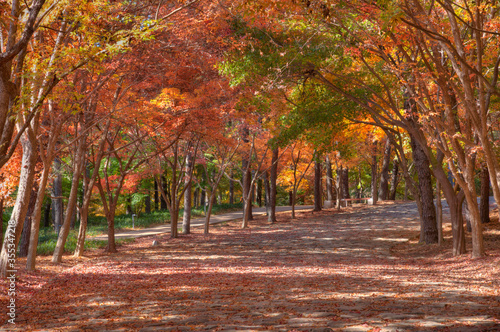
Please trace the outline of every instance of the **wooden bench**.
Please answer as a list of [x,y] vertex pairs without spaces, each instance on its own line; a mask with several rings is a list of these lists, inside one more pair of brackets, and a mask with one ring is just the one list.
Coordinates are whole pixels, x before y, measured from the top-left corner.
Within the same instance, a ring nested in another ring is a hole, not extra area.
[[365,201],[369,204],[370,201],[372,201],[372,198],[370,197],[366,198],[355,198],[345,199],[341,199],[341,206],[342,206],[346,207],[348,202],[361,201]]
[[[370,197],[366,198],[355,198],[345,199],[341,199],[341,206],[346,207],[348,202],[359,201],[367,201],[367,202],[369,205],[371,200],[372,202],[372,198]],[[333,208],[334,206],[334,202],[326,200],[323,205],[325,209],[326,208]]]

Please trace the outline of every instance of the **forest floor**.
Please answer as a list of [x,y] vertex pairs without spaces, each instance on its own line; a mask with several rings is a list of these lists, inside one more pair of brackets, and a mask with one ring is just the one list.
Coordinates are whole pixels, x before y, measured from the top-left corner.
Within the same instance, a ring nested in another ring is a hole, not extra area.
[[[277,223],[269,225],[265,216],[256,218],[248,229],[239,229],[240,221],[234,221],[213,226],[209,236],[204,236],[200,227],[193,234],[170,240],[167,234],[141,238],[120,247],[118,253],[108,254],[98,250],[90,251],[81,259],[65,256],[63,265],[52,265],[49,257],[40,257],[35,274],[29,274],[23,268],[23,260],[19,259],[16,286],[16,325],[5,323],[0,330],[17,331],[176,331],[193,330],[228,331],[232,330],[343,331],[498,331],[500,327],[500,225],[497,219],[485,226],[485,245],[488,256],[480,259],[471,259],[469,254],[458,257],[451,256],[451,228],[446,222],[444,245],[418,245],[418,217],[414,203],[386,202],[377,206],[357,205],[341,210],[325,210],[321,212],[300,211],[295,220],[290,220],[290,213],[279,213]],[[7,284],[2,282],[0,291],[1,323],[8,318],[4,313],[7,307]],[[151,246],[154,239],[160,245]]]

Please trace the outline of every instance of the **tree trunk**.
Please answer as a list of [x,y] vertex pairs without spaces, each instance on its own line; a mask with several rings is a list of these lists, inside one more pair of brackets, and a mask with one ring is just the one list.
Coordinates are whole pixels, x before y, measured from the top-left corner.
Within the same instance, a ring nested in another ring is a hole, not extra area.
[[387,138],[384,151],[383,162],[380,177],[380,183],[378,197],[381,200],[387,200],[389,195],[389,172],[391,152],[391,144],[389,139]]
[[111,203],[110,202],[109,207],[108,215],[106,216],[108,227],[107,236],[108,234],[108,242],[107,246],[106,251],[110,253],[114,253],[118,251],[116,250],[115,233],[115,227],[114,222],[116,210],[116,208],[115,204]]
[[80,222],[79,231],[77,239],[77,243],[74,254],[75,257],[79,257],[83,256],[86,233],[86,232],[88,221],[88,208],[89,204],[85,199],[82,203],[82,206],[80,210]]
[[250,199],[244,199],[244,212],[242,224],[242,228],[246,228],[248,227],[248,223],[250,219],[251,209],[250,211],[249,205],[251,205],[251,203]]
[[265,197],[266,215],[269,216],[270,214],[270,192],[269,175],[267,171],[265,172],[264,173],[264,181]]
[[438,244],[442,246],[443,238],[443,231],[442,226],[443,220],[442,205],[441,198],[442,200],[441,189],[441,183],[438,181],[436,181],[436,189],[437,195],[436,203],[437,201],[436,207],[437,211],[436,212],[436,217],[438,233]]
[[432,185],[432,181],[429,161],[421,145],[414,139],[413,135],[410,136],[413,158],[417,172],[418,178],[418,185],[420,196],[420,201],[422,206],[421,223],[421,232],[420,241],[424,242],[427,244],[438,243],[438,233],[436,219],[436,209],[434,203],[434,199]]
[[[179,212],[176,207],[172,207],[170,210],[171,228],[171,238],[177,238],[178,236],[178,224]],[[175,203],[171,204],[174,205]]]
[[263,180],[261,179],[260,178],[257,182],[256,191],[257,189],[257,202],[259,207],[262,207],[263,204],[262,195]]
[[[378,175],[377,166],[377,156],[375,151],[372,156],[371,171],[371,191],[373,204],[375,205],[378,200],[378,188],[377,179]],[[376,145],[376,144],[377,143],[373,144]]]
[[[168,186],[165,175],[164,177],[162,175],[160,184],[162,187],[164,192],[168,195],[169,189],[168,191]],[[164,211],[168,209],[168,205],[167,202],[163,196],[164,195],[160,195],[160,208],[163,212]]]
[[199,205],[199,188],[197,188],[194,190],[193,197],[193,202],[194,208],[197,208]]
[[69,232],[71,219],[75,210],[78,192],[79,183],[85,164],[86,137],[81,137],[74,158],[73,175],[70,193],[68,200],[68,204],[66,209],[66,213],[62,227],[58,237],[58,239],[52,260],[53,263],[61,263],[64,252],[64,248]]
[[339,209],[339,211],[341,207],[342,195],[342,181],[343,167],[341,166],[340,165],[337,169],[336,186],[335,186],[337,193],[337,209]]
[[389,200],[393,200],[393,202],[396,198],[397,188],[399,180],[398,174],[399,170],[399,163],[397,159],[394,159],[393,163],[393,167],[391,179],[391,188],[389,196]]
[[159,198],[158,183],[155,178],[154,181],[154,207],[155,211],[158,211],[159,209]]
[[270,172],[270,191],[269,204],[270,208],[269,209],[268,222],[272,223],[276,222],[276,214],[277,192],[277,181],[278,167],[279,149],[275,148],[272,152],[272,156]]
[[466,200],[464,200],[463,207],[463,213],[467,232],[472,232],[471,218],[471,214]]
[[486,164],[483,164],[481,168],[481,183],[480,214],[480,218],[482,223],[490,223],[489,210],[490,181],[489,172]]
[[[315,167],[314,188],[314,211],[321,211],[322,209],[321,198],[322,200],[321,193],[322,189],[321,182],[321,163],[317,161],[315,161]],[[293,196],[294,204],[295,202],[295,197],[294,198]],[[296,194],[297,193],[294,193],[294,197]]]
[[3,236],[2,238],[3,232],[3,220],[4,204],[4,200],[2,197],[0,200],[0,248],[3,244]]
[[0,277],[5,278],[9,270],[15,268],[9,262],[9,254],[14,254],[16,253],[28,208],[28,203],[33,185],[35,172],[35,168],[37,157],[36,150],[37,152],[36,140],[34,137],[28,138],[26,133],[21,141],[23,149],[22,163],[16,201],[6,230],[0,257]]
[[342,179],[341,177],[342,185],[342,198],[344,199],[348,199],[350,198],[349,187],[349,169],[348,167],[344,167],[342,171]]
[[332,205],[334,200],[333,181],[333,175],[331,162],[329,157],[327,154],[325,162],[326,170],[326,186],[327,200],[331,202]]
[[205,235],[209,234],[210,222],[211,214],[215,199],[215,192],[211,193],[209,193],[209,198],[206,216],[205,215],[204,233]]
[[27,257],[28,255],[32,226],[33,218],[32,220],[34,209],[35,211],[35,206],[37,198],[37,188],[36,184],[32,189],[29,201],[28,210],[26,215],[21,239],[19,247],[19,257]]
[[[244,217],[248,221],[253,219],[252,212],[252,208],[251,177],[251,173],[249,165],[249,161],[246,159],[242,159],[243,179],[242,187],[244,206],[245,209],[244,213]],[[243,227],[247,227],[247,224],[243,223],[246,225]]]
[[53,167],[55,175],[53,182],[53,189],[52,187],[53,196],[52,203],[53,219],[55,231],[58,235],[63,222],[63,209],[62,186],[62,169],[61,162],[60,158],[56,157],[53,163]]
[[453,250],[453,255],[456,256],[466,253],[465,238],[465,233],[463,223],[462,205],[464,197],[462,191],[459,196],[452,204],[447,200],[450,210],[450,217],[452,221]]
[[186,173],[184,185],[186,189],[184,193],[184,208],[182,228],[182,234],[190,234],[191,211],[192,195],[192,177],[187,175],[192,174],[193,160],[192,156],[189,152],[186,156],[186,170],[185,175]]

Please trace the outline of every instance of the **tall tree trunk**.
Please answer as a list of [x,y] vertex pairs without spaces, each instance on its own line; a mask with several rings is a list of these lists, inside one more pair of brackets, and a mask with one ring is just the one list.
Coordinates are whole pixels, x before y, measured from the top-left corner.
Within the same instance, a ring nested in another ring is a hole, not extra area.
[[489,210],[490,181],[489,172],[486,164],[483,164],[481,168],[481,183],[480,214],[480,218],[482,223],[490,223]]
[[187,175],[192,174],[193,160],[192,156],[189,152],[186,156],[186,173],[184,186],[186,187],[184,194],[184,208],[182,228],[182,234],[190,234],[191,211],[192,187],[192,176]]
[[397,188],[399,180],[398,174],[399,170],[399,163],[397,159],[394,159],[393,163],[393,167],[391,179],[391,188],[389,196],[389,200],[395,200],[396,198]]
[[[168,195],[169,189],[168,191],[168,186],[167,181],[165,176],[163,176],[162,175],[160,184],[162,187],[164,192]],[[163,212],[164,211],[168,209],[168,205],[167,202],[163,196],[164,195],[160,195],[160,208]]]
[[391,152],[391,144],[389,139],[387,137],[384,151],[382,167],[380,177],[380,183],[378,197],[381,200],[387,200],[389,195],[389,172]]
[[244,220],[242,227],[244,228],[248,226],[248,221],[253,219],[252,212],[252,207],[251,178],[252,178],[248,160],[246,158],[242,160],[243,178],[243,189],[242,187],[244,206],[245,209],[244,214],[244,219],[246,219],[246,223]]
[[203,187],[201,190],[200,197],[200,206],[204,208],[205,210],[206,206],[206,191]]
[[325,160],[326,172],[326,186],[327,200],[331,202],[332,205],[334,200],[333,179],[333,175],[331,162],[329,156],[327,155]]
[[342,171],[342,179],[341,177],[342,185],[342,198],[344,199],[348,199],[350,198],[349,187],[349,169],[348,167],[344,167]]
[[35,211],[35,206],[37,198],[37,187],[35,184],[32,189],[29,201],[28,210],[25,219],[23,230],[19,247],[19,257],[26,257],[28,256],[30,237],[32,228],[32,224],[33,220],[32,220],[34,209]]
[[159,209],[159,198],[158,183],[155,177],[154,182],[154,207],[155,211],[158,211]]
[[438,233],[438,244],[441,245],[443,241],[443,230],[442,226],[443,222],[442,203],[441,201],[442,197],[441,192],[441,183],[438,181],[436,181],[436,187],[437,197],[436,201],[437,201],[436,207],[437,211],[436,216],[437,225]]
[[58,235],[63,222],[63,209],[62,186],[62,167],[60,158],[56,157],[53,163],[53,167],[55,175],[53,182],[53,186],[52,190],[53,194],[52,204],[53,218],[55,231]]
[[268,218],[268,222],[272,223],[276,222],[276,213],[277,191],[277,176],[279,152],[279,148],[274,148],[272,154],[272,163],[270,171],[270,191],[269,206],[270,206]]
[[86,136],[80,138],[77,150],[74,157],[73,174],[72,182],[66,210],[66,214],[64,220],[53,255],[52,262],[55,263],[61,263],[64,252],[64,248],[69,232],[71,219],[75,209],[77,199],[79,183],[85,164]]
[[207,212],[205,218],[204,229],[204,233],[205,235],[209,234],[210,222],[211,214],[215,199],[215,192],[213,192],[208,194],[209,199],[208,203]]
[[339,209],[340,211],[342,199],[343,198],[342,195],[343,191],[342,190],[342,185],[343,167],[341,164],[337,169],[336,185],[337,197],[337,209]]
[[265,197],[266,215],[269,216],[270,212],[270,190],[269,175],[267,171],[265,172],[264,173],[264,181]]
[[18,189],[16,197],[16,201],[6,230],[1,252],[0,257],[0,277],[5,278],[9,270],[15,268],[9,265],[9,254],[16,253],[28,208],[28,204],[34,180],[35,168],[37,157],[36,150],[37,152],[36,139],[33,137],[28,137],[29,133],[24,135],[21,141],[23,149],[22,162]]
[[[315,165],[314,188],[314,211],[321,211],[322,209],[321,198],[322,200],[321,194],[322,190],[321,181],[321,163],[317,161],[315,161]],[[294,204],[295,202],[295,197],[294,198],[293,196]],[[296,194],[297,193],[294,193],[294,197]]]
[[3,244],[3,236],[2,238],[3,232],[3,221],[4,221],[3,217],[4,207],[4,199],[2,198],[0,198],[0,248]]
[[258,179],[256,188],[257,192],[257,202],[259,207],[262,207],[263,204],[262,195],[263,180],[260,177],[259,180]]
[[200,189],[198,188],[197,188],[194,190],[193,197],[194,208],[198,208],[199,206],[199,193]]
[[114,203],[110,203],[109,205],[109,209],[108,213],[106,217],[108,226],[107,230],[108,240],[106,251],[110,253],[114,253],[118,251],[116,250],[115,233],[115,227],[114,222],[116,210],[116,207]]
[[290,191],[290,199],[291,213],[291,217],[292,219],[296,219],[295,211],[296,197],[297,191],[297,187],[294,187],[292,191]]
[[430,169],[430,164],[425,152],[421,146],[411,134],[410,137],[413,157],[418,177],[418,185],[420,196],[420,201],[422,206],[421,223],[421,232],[420,241],[424,242],[427,244],[438,243],[438,233],[436,219],[436,209],[434,203],[434,199],[432,185],[432,181]]
[[[171,228],[171,237],[173,238],[177,238],[178,236],[178,224],[179,212],[176,207],[172,207],[170,210]],[[174,205],[175,205],[175,203],[171,204]]]
[[471,214],[466,200],[464,200],[463,207],[463,213],[467,232],[472,232],[471,218]]
[[[377,158],[376,151],[374,151],[372,156],[371,169],[371,191],[373,204],[375,205],[378,200],[378,186],[377,182],[378,172],[377,167],[378,169],[378,163]],[[376,146],[376,143],[373,144]]]

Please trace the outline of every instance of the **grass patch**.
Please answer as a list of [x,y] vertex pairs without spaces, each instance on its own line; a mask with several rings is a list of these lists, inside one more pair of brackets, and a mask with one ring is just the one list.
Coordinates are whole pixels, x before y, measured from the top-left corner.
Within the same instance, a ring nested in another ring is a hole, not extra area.
[[[44,228],[40,230],[39,241],[37,248],[37,255],[52,255],[55,249],[57,242],[57,235],[52,228]],[[73,253],[76,248],[78,232],[77,230],[71,230],[68,235],[68,237],[65,246],[65,252]],[[85,250],[92,249],[105,249],[107,245],[107,240],[85,240]],[[116,239],[116,245],[118,246],[129,243],[135,241],[135,239]]]
[[[134,228],[137,229],[147,228],[156,225],[168,223],[170,220],[170,213],[167,211],[154,211],[150,214],[142,213],[134,218]],[[87,232],[89,236],[99,235],[107,232],[107,222],[105,217],[89,216],[88,226],[89,227]],[[212,213],[214,215],[235,211],[243,209],[243,203],[238,203],[236,204],[221,204],[213,206]],[[132,229],[132,217],[129,215],[120,215],[115,217],[115,231],[118,231],[126,229]],[[192,218],[204,217],[205,213],[203,207],[199,207],[191,210]],[[179,220],[182,220],[183,212],[183,208],[179,213]]]

